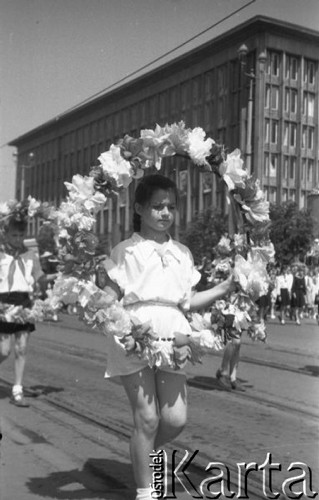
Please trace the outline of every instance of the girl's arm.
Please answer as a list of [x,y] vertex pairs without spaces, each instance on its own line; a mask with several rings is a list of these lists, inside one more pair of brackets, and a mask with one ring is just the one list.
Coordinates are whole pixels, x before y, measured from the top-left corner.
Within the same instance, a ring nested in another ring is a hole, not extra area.
[[214,287],[210,289],[198,292],[195,292],[190,301],[190,311],[198,309],[202,309],[210,306],[214,302],[219,299],[223,297],[228,293],[235,289],[235,284],[234,279],[232,274],[228,279],[220,283]]
[[55,280],[57,277],[57,273],[52,273],[50,274],[43,274],[38,278],[37,283],[42,284],[42,283],[46,284],[51,281]]
[[106,288],[109,289],[111,288],[115,293],[118,301],[122,298],[123,294],[118,285],[113,281],[111,279],[104,268],[100,267],[97,269],[96,278],[96,285],[103,290]]

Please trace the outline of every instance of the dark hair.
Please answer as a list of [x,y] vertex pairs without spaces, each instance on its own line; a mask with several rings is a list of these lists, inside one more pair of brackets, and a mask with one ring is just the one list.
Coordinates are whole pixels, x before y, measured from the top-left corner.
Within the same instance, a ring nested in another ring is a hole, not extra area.
[[176,202],[178,202],[178,190],[175,182],[170,179],[169,178],[159,174],[151,174],[143,177],[136,189],[135,194],[134,206],[133,223],[133,229],[135,232],[139,232],[141,228],[141,218],[139,214],[135,211],[135,204],[137,203],[143,206],[151,200],[152,196],[156,191],[160,190],[172,190],[176,198]]
[[17,219],[13,217],[9,219],[5,226],[5,231],[14,230],[23,232],[26,231],[27,227],[27,220],[25,219]]

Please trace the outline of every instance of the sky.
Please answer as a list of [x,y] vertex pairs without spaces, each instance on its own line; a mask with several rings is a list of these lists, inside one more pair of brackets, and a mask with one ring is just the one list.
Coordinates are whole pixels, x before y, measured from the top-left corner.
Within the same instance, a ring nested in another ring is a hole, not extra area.
[[0,0],[0,202],[14,198],[14,189],[16,169],[13,149],[7,146],[8,142],[68,110],[119,81],[135,73],[134,78],[210,40],[252,17],[259,15],[264,15],[314,29],[319,31],[319,0],[226,0]]

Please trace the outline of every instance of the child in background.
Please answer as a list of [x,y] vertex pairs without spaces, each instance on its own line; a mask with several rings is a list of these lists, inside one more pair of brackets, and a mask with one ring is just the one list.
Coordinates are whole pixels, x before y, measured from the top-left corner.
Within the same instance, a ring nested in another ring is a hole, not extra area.
[[271,320],[276,318],[275,313],[276,303],[278,295],[277,286],[277,269],[273,268],[269,270],[270,283],[269,287],[270,291],[270,316]]
[[[189,337],[191,329],[183,311],[208,307],[216,300],[226,295],[233,287],[233,276],[211,289],[198,292],[193,291],[200,278],[200,274],[195,268],[192,256],[188,248],[171,238],[168,232],[173,224],[178,201],[178,195],[175,183],[162,175],[146,175],[138,185],[135,196],[134,231],[132,236],[115,247],[111,254],[111,260],[105,262],[105,268],[108,274],[106,285],[111,286],[122,300],[124,307],[142,322],[150,322],[154,331],[160,338],[173,343],[176,357],[183,367],[190,355]],[[127,350],[134,350],[135,342],[132,336],[126,336],[124,345],[116,338],[110,335],[107,339],[108,345],[108,357],[106,377],[120,376],[133,412],[134,428],[130,447],[132,463],[137,487],[136,500],[152,500],[150,454],[180,434],[186,422],[187,410],[186,376],[182,369],[174,371],[171,367],[150,368],[146,361],[139,359],[136,355],[127,356]]]
[[[32,250],[28,250],[23,243],[26,235],[27,221],[23,219],[11,217],[8,222],[5,228],[5,241],[3,246],[0,250],[0,302],[6,304],[20,305],[25,308],[29,308],[33,305],[31,299],[36,284],[38,280],[44,277],[37,254]],[[30,334],[35,328],[32,323],[20,323],[8,322],[2,319],[0,322],[0,363],[8,357],[13,346],[15,357],[15,378],[12,390],[11,402],[19,407],[28,407],[29,405],[24,397],[22,384],[26,360],[26,354],[27,346]]]
[[310,269],[307,269],[306,272],[305,280],[306,286],[306,309],[305,313],[307,317],[311,318],[315,318],[315,305],[316,285],[314,280],[315,278],[314,272]]
[[292,304],[295,312],[296,324],[300,326],[300,319],[305,305],[306,289],[305,273],[303,267],[299,266],[294,276],[291,290],[292,296]]
[[288,309],[291,303],[291,290],[293,281],[293,277],[288,267],[283,265],[281,272],[277,277],[276,284],[277,295],[279,299],[280,307],[280,317],[279,317],[281,324],[285,324],[286,317],[288,313]]

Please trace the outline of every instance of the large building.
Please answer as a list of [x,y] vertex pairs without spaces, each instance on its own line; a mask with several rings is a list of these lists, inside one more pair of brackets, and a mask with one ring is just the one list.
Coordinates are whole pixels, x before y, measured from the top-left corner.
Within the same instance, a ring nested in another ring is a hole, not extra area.
[[[269,201],[278,204],[294,199],[300,208],[306,207],[308,194],[319,184],[319,165],[318,161],[319,139],[318,117],[319,61],[319,32],[273,19],[258,16],[180,57],[130,82],[85,103],[11,141],[10,145],[17,147],[18,160],[16,192],[17,200],[31,194],[38,199],[58,205],[67,193],[63,181],[69,181],[75,173],[87,174],[91,166],[98,163],[97,157],[125,134],[138,137],[140,130],[183,120],[188,128],[201,126],[206,133],[231,151],[237,147],[241,149],[248,170],[258,178]],[[186,225],[196,213],[211,205],[226,211],[225,193],[217,179],[190,167],[189,160],[175,157],[166,161],[165,173],[174,176],[182,191],[180,214],[175,231]],[[133,186],[118,200],[110,201],[98,220],[97,229],[100,234],[108,235],[110,244],[120,237],[126,236],[131,231],[131,209]],[[31,233],[37,229],[31,226]]]

